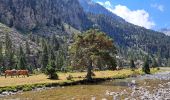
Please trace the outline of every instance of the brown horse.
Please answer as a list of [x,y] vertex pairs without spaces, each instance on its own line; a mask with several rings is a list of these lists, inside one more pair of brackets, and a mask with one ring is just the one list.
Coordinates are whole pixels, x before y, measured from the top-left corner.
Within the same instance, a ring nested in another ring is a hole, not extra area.
[[12,77],[13,76],[20,77],[18,76],[23,75],[25,78],[25,76],[29,77],[29,71],[27,70],[6,70],[5,73],[5,79],[7,76],[8,75]]
[[27,70],[17,70],[17,72],[18,78],[21,74],[22,75],[25,77],[25,76],[29,77],[29,71]]
[[6,70],[5,73],[5,77],[6,79],[7,75],[11,76],[11,77],[15,75],[17,75],[17,70]]

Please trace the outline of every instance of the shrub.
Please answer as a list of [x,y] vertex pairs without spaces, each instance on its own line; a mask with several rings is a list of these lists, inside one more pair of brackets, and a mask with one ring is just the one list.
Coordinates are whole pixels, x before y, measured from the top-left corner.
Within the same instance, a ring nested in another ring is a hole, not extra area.
[[74,78],[72,77],[74,76],[70,75],[69,76],[65,78],[68,80],[72,80]]

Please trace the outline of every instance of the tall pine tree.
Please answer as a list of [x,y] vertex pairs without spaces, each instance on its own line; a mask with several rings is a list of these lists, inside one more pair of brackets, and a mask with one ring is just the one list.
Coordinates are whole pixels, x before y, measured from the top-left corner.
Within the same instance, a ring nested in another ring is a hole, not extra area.
[[3,63],[3,52],[2,54],[3,50],[3,47],[1,41],[0,44],[0,67],[2,67]]
[[149,57],[147,56],[146,58],[142,69],[144,73],[149,74],[150,74],[150,68],[149,61]]
[[30,47],[29,43],[28,42],[27,40],[25,44],[26,48],[26,54],[29,55],[31,54]]
[[48,61],[48,65],[46,67],[46,74],[50,76],[48,77],[51,79],[58,79],[58,74],[57,76],[56,70],[55,57],[53,49],[51,49],[50,52],[50,56]]
[[12,41],[9,36],[9,34],[6,34],[5,39],[5,54],[6,64],[7,68],[5,69],[10,69],[14,68],[15,64],[14,53],[15,53],[12,47]]
[[132,58],[131,61],[130,66],[131,70],[135,70],[136,66],[135,67],[134,60]]
[[46,43],[44,44],[43,45],[43,49],[41,58],[41,62],[42,66],[41,64],[42,70],[43,71],[45,71],[46,65],[47,67],[49,57],[48,52],[48,48]]
[[21,45],[20,44],[19,57],[18,61],[19,59],[18,64],[18,69],[22,69],[23,70],[27,69],[27,64],[25,54]]

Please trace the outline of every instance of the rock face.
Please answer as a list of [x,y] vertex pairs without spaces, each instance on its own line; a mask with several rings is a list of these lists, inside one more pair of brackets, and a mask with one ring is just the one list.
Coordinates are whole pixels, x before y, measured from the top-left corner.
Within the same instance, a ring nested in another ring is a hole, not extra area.
[[7,25],[11,27],[15,27],[15,28],[24,32],[34,31],[37,30],[45,28],[43,27],[47,27],[46,30],[49,26],[51,29],[51,27],[57,29],[62,29],[62,23],[66,23],[74,27],[79,30],[82,30],[87,28],[89,22],[78,1],[76,0],[0,0],[0,22]]
[[40,47],[35,43],[31,41],[31,40],[19,33],[14,29],[10,28],[5,25],[0,23],[0,42],[4,43],[5,42],[5,38],[6,34],[9,34],[9,36],[12,41],[13,48],[16,50],[20,50],[19,49],[20,44],[23,48],[25,48],[25,44],[27,40],[28,42],[29,43],[31,52],[36,53],[39,49]]

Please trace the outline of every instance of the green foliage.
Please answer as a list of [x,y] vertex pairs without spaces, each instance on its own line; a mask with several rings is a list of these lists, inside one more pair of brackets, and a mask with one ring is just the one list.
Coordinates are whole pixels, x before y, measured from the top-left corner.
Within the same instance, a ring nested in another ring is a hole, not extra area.
[[18,64],[18,69],[23,69],[24,70],[28,68],[26,67],[27,65],[25,54],[21,45],[20,44],[20,49],[19,53],[18,57],[19,55],[18,61],[19,59]]
[[46,74],[50,76],[48,77],[51,79],[58,79],[58,76],[56,72],[56,66],[54,61],[50,60],[46,68]]
[[131,70],[134,70],[136,67],[134,63],[134,62],[133,58],[130,62],[131,62],[130,65]]
[[47,66],[49,57],[48,52],[47,44],[46,43],[44,44],[43,45],[42,58],[41,59],[42,69],[43,71],[46,67]]
[[51,45],[54,47],[52,48],[54,51],[58,51],[59,47],[59,43],[55,35],[53,35],[51,41]]
[[167,66],[170,67],[170,58],[168,58],[168,62]]
[[2,54],[3,47],[1,41],[0,44],[0,68],[3,64],[3,52]]
[[5,58],[7,69],[12,69],[15,65],[14,53],[15,53],[12,47],[12,42],[9,36],[9,34],[6,34],[5,39]]
[[113,43],[113,40],[110,38],[104,33],[100,32],[97,30],[88,30],[88,31],[80,35],[79,33],[76,37],[75,35],[75,40],[73,44],[71,46],[70,52],[72,61],[72,65],[75,66],[86,66],[88,70],[87,76],[87,80],[89,78],[90,80],[91,76],[92,72],[91,73],[92,68],[92,64],[98,59],[102,60],[104,65],[106,66],[110,66],[108,67],[110,70],[114,70],[116,67],[116,63],[115,58],[116,48]]
[[150,74],[150,69],[149,62],[149,58],[147,56],[146,59],[144,63],[144,65],[142,69],[143,72],[147,74]]
[[25,44],[26,46],[26,54],[29,55],[31,53],[30,48],[28,41],[27,40]]

